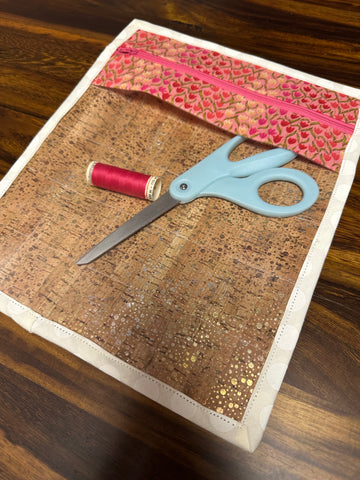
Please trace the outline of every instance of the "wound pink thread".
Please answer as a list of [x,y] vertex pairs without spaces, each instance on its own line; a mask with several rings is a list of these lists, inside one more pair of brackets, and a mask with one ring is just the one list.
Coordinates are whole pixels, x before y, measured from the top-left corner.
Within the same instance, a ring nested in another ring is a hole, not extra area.
[[95,162],[91,162],[87,170],[87,181],[91,184],[97,187],[135,197],[154,201],[159,197],[161,188],[161,182],[159,177],[155,177],[113,166]]

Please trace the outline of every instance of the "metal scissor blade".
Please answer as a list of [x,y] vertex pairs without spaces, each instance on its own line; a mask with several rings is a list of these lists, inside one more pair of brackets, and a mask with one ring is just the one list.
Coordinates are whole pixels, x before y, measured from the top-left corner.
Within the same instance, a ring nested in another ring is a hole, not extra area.
[[146,207],[141,211],[135,215],[109,235],[78,260],[76,264],[80,265],[87,264],[95,260],[108,251],[164,214],[179,204],[180,202],[172,197],[168,191],[157,200]]

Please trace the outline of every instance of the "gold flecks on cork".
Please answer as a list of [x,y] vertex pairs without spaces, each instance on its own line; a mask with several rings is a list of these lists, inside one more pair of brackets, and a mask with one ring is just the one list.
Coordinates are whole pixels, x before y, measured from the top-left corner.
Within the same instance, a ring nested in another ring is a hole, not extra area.
[[[284,219],[273,219],[253,214],[229,202],[215,198],[200,198],[190,204],[179,206],[80,272],[74,260],[84,251],[140,210],[139,199],[126,195],[115,195],[104,189],[91,187],[83,178],[89,159],[105,158],[109,164],[116,165],[121,151],[121,164],[126,169],[138,172],[150,171],[161,179],[166,189],[176,176],[185,171],[228,140],[230,135],[146,94],[110,91],[91,86],[46,139],[3,197],[0,212],[1,238],[0,289],[45,318],[62,325],[99,345],[108,353],[173,388],[213,411],[241,421],[266,360],[296,281],[325,210],[337,177],[335,173],[296,158],[290,166],[309,173],[319,184],[321,195],[316,205],[301,216]],[[263,151],[264,147],[247,140],[232,153],[232,160],[240,159]],[[281,182],[265,195],[291,198],[285,182]]]

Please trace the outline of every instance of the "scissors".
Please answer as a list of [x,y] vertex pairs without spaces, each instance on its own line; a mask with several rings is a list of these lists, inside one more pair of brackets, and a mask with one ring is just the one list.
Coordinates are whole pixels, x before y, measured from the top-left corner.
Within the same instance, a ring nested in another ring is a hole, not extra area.
[[[172,181],[168,191],[157,200],[146,207],[118,228],[78,260],[77,265],[90,263],[158,218],[178,205],[191,202],[199,197],[212,196],[227,200],[258,214],[273,217],[284,217],[296,215],[310,208],[315,202],[319,193],[318,186],[314,179],[302,171],[286,168],[278,168],[295,158],[296,154],[286,149],[279,148],[260,153],[235,162],[229,160],[229,156],[234,149],[246,139],[240,136],[236,136],[205,158]],[[274,181],[284,181],[296,184],[302,191],[302,199],[296,204],[287,206],[273,205],[263,200],[257,192],[262,185]]]

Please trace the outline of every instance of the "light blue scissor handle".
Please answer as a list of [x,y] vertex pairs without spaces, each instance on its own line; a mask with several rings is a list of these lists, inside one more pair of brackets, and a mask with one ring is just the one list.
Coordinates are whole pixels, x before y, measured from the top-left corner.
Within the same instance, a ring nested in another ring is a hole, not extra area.
[[[187,203],[203,196],[213,196],[225,199],[261,215],[276,217],[283,217],[296,215],[310,208],[315,202],[319,193],[318,185],[313,178],[301,171],[280,167],[296,157],[296,154],[288,150],[279,148],[260,153],[236,162],[229,161],[229,155],[245,138],[238,136],[233,138],[207,157],[175,179],[171,184],[169,189],[170,195],[181,203]],[[273,205],[261,199],[258,191],[261,186],[272,181],[284,181],[294,183],[301,189],[303,196],[298,203],[288,206]]]

